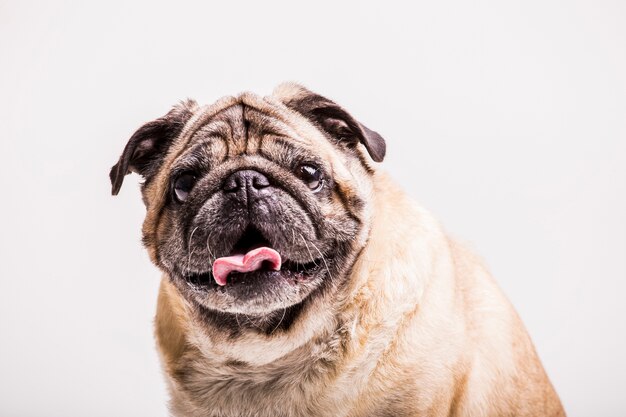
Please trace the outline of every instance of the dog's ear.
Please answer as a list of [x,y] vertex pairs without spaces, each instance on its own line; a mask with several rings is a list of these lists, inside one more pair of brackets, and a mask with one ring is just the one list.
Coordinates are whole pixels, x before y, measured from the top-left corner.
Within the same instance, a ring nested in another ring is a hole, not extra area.
[[198,106],[194,100],[188,100],[177,105],[164,116],[143,125],[131,136],[118,161],[111,169],[109,174],[112,186],[112,194],[117,195],[122,185],[125,176],[133,171],[146,178],[154,174],[175,138],[180,134],[187,121],[192,117],[194,109]]
[[386,151],[386,143],[382,136],[357,121],[344,109],[332,101],[297,84],[287,83],[280,86],[274,91],[274,95],[278,98],[288,107],[300,113],[314,123],[334,139],[352,146],[362,142],[372,159],[377,162],[383,161]]

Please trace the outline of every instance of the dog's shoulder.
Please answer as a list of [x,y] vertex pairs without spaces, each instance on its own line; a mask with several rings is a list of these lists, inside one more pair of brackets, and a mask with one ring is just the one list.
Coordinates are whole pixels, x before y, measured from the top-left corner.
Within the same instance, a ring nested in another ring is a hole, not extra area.
[[485,265],[484,261],[465,245],[449,238],[452,261],[454,265],[457,308],[463,313],[466,341],[468,370],[464,378],[465,383],[457,405],[460,415],[471,415],[478,410],[500,410],[502,415],[532,416],[536,415],[557,416],[564,415],[560,401],[547,376],[534,346],[524,325],[518,314]]

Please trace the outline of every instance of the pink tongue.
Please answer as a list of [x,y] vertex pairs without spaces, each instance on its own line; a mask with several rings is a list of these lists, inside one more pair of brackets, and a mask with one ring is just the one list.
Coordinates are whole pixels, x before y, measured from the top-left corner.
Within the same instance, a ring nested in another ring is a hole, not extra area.
[[213,264],[213,276],[218,285],[222,286],[226,285],[228,275],[232,272],[248,272],[255,271],[261,268],[263,262],[268,261],[271,268],[276,271],[280,270],[281,264],[281,256],[276,250],[266,247],[260,247],[250,251],[245,254],[241,254],[218,258]]

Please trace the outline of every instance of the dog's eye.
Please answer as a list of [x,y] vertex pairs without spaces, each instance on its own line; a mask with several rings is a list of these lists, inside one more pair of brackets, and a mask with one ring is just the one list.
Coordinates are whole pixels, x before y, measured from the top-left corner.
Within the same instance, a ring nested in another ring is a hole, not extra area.
[[308,188],[316,192],[322,188],[323,184],[323,180],[322,173],[320,169],[314,166],[305,164],[299,166],[297,174],[304,181]]
[[184,173],[178,177],[175,181],[174,186],[174,196],[178,202],[184,202],[188,197],[189,193],[194,185],[196,180],[196,176],[190,173]]

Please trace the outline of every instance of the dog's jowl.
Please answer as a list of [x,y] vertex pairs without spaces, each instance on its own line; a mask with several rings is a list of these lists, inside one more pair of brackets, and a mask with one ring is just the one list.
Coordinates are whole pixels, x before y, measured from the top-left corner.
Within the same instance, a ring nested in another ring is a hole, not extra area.
[[337,104],[296,84],[283,84],[269,98],[246,93],[202,107],[193,101],[181,102],[164,116],[142,126],[132,135],[110,175],[114,194],[118,193],[126,175],[134,171],[144,178],[141,190],[147,211],[143,227],[143,240],[152,260],[163,273],[156,317],[156,338],[171,397],[170,406],[174,416],[270,416],[561,416],[565,414],[519,318],[477,257],[450,239],[427,211],[413,203],[379,167],[386,151],[385,139],[359,122]]

